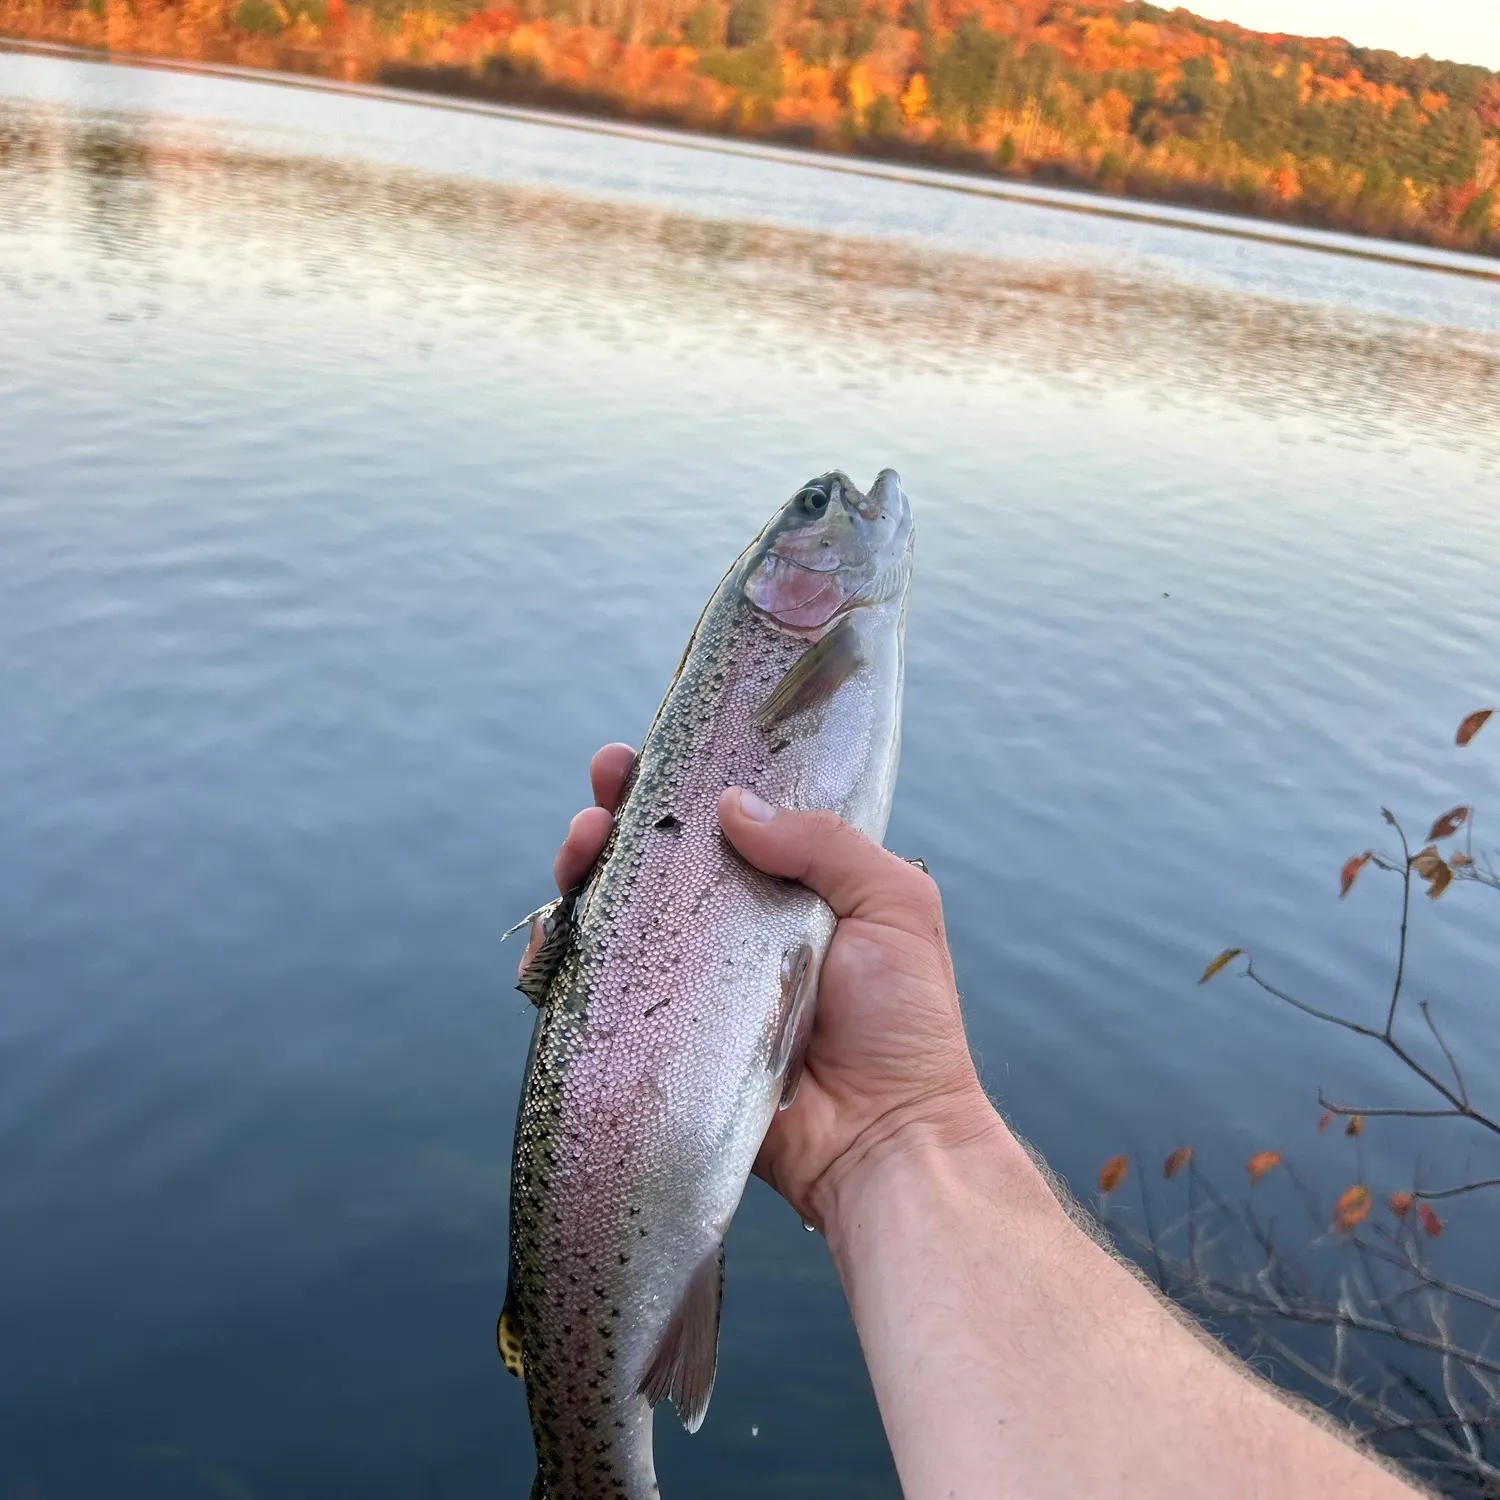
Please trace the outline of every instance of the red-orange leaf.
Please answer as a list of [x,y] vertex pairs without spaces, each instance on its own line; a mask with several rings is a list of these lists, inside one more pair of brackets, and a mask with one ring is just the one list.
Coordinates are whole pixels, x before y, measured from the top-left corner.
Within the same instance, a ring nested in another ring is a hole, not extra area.
[[1255,1154],[1247,1161],[1247,1169],[1250,1175],[1252,1185],[1281,1163],[1284,1154],[1278,1150],[1267,1150]]
[[1429,833],[1429,840],[1439,840],[1452,836],[1463,824],[1469,816],[1471,808],[1461,805],[1453,808],[1439,817],[1434,823]]
[[1129,1164],[1126,1156],[1119,1155],[1112,1158],[1104,1164],[1099,1175],[1099,1189],[1102,1194],[1108,1195],[1117,1189],[1127,1176]]
[[1483,709],[1470,714],[1461,722],[1456,734],[1456,744],[1461,747],[1467,745],[1484,725],[1493,711],[1489,709]]
[[1436,1212],[1428,1204],[1422,1203],[1419,1210],[1419,1217],[1424,1231],[1428,1237],[1435,1238],[1442,1234],[1444,1227],[1443,1222]]
[[1356,1113],[1349,1117],[1345,1126],[1345,1136],[1356,1137],[1363,1133],[1365,1126],[1364,1115]]
[[1194,1152],[1192,1147],[1184,1146],[1175,1149],[1166,1157],[1163,1170],[1164,1179],[1170,1180],[1192,1161]]
[[1239,948],[1231,948],[1223,951],[1208,965],[1200,977],[1199,984],[1206,983],[1224,969],[1229,963],[1242,954],[1243,950]]
[[1474,862],[1473,858],[1464,851],[1460,850],[1454,852],[1450,857],[1449,862],[1451,867],[1456,868],[1473,866]]
[[1355,856],[1346,861],[1341,870],[1340,883],[1340,898],[1346,896],[1351,888],[1363,867],[1372,858],[1372,851],[1367,851],[1361,855]]
[[1351,1230],[1368,1217],[1372,1207],[1372,1196],[1368,1187],[1356,1184],[1347,1189],[1340,1197],[1335,1206],[1333,1220],[1334,1226],[1342,1232]]
[[1404,1221],[1412,1210],[1414,1203],[1413,1193],[1407,1192],[1398,1192],[1391,1195],[1388,1200],[1388,1205],[1397,1218]]
[[1325,1133],[1335,1117],[1334,1111],[1330,1110],[1326,1110],[1320,1118],[1318,1125],[1318,1130],[1320,1134]]

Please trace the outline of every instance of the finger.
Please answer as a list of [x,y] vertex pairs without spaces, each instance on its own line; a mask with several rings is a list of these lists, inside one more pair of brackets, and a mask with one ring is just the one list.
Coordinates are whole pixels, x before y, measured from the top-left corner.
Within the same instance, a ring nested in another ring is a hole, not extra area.
[[739,852],[752,864],[769,874],[799,881],[821,895],[837,916],[879,921],[922,937],[941,936],[941,902],[932,878],[857,832],[832,812],[776,809],[741,788],[729,788],[720,796],[719,813],[722,829]]
[[612,743],[603,747],[593,755],[590,767],[590,780],[596,804],[612,813],[618,810],[625,782],[634,766],[635,752],[630,746],[620,743]]
[[554,875],[560,893],[567,893],[582,881],[596,862],[609,836],[613,822],[611,813],[602,807],[596,806],[581,810],[571,821],[568,832],[554,863]]

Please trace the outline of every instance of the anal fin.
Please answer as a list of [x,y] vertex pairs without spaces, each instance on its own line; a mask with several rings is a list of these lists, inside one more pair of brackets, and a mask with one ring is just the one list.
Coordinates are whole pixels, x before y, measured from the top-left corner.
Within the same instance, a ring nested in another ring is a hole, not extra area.
[[795,1098],[802,1074],[815,1016],[819,968],[811,945],[804,943],[784,955],[782,966],[782,1002],[777,1031],[772,1044],[769,1067],[773,1075],[782,1077],[782,1089],[779,1107],[785,1110]]
[[524,1379],[524,1360],[520,1326],[513,1285],[508,1285],[502,1312],[497,1323],[496,1334],[497,1347],[507,1370],[516,1377]]
[[756,724],[763,731],[830,696],[859,669],[863,661],[852,618],[847,616],[800,656],[783,677],[757,712]]
[[706,1413],[715,1378],[722,1297],[723,1249],[722,1242],[696,1269],[639,1386],[640,1391],[654,1408],[663,1398],[670,1397],[686,1430],[696,1433]]

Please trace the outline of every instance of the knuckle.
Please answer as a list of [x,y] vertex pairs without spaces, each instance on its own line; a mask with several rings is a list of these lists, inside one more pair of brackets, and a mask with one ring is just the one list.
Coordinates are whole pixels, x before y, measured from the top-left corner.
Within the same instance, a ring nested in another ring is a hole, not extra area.
[[923,925],[941,933],[943,925],[943,903],[940,889],[930,873],[903,862],[894,874],[904,901]]
[[821,839],[832,839],[838,837],[843,833],[851,831],[837,813],[826,809],[814,809],[805,814],[807,824],[815,836]]
[[943,905],[941,890],[934,879],[928,872],[908,867],[914,902],[935,919],[941,920]]

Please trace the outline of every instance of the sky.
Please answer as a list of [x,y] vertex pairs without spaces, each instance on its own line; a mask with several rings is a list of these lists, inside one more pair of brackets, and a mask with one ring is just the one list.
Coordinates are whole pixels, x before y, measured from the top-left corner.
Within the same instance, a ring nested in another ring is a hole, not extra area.
[[[1382,48],[1412,56],[1427,53],[1437,58],[1481,65],[1500,71],[1500,0],[1203,0],[1203,4],[1185,0],[1186,7],[1206,16],[1227,19],[1250,29],[1318,36],[1341,36],[1357,45]],[[1161,0],[1169,9],[1171,0]]]

